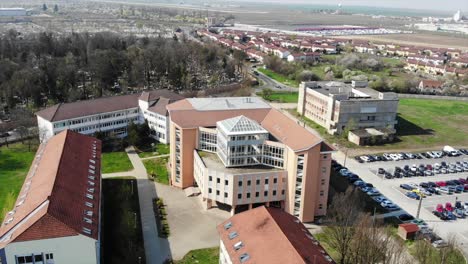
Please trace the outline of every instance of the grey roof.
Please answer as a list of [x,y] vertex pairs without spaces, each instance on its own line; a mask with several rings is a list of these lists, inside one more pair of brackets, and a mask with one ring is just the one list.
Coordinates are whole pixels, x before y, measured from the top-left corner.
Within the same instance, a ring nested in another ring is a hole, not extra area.
[[255,134],[263,133],[267,133],[269,132],[262,127],[255,121],[248,118],[242,115],[236,117],[220,121],[216,124],[219,126],[229,135],[236,134],[248,134],[257,133]]
[[195,110],[201,111],[224,110],[230,110],[253,109],[267,109],[271,108],[269,104],[257,97],[226,97],[224,98],[193,98],[187,99],[191,104]]

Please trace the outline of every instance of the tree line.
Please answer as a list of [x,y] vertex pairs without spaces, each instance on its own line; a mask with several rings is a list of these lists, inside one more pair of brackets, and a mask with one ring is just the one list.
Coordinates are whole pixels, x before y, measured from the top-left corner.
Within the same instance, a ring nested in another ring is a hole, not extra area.
[[24,104],[39,107],[60,102],[68,102],[128,92],[136,88],[167,88],[178,91],[197,90],[213,87],[232,82],[238,75],[236,71],[237,61],[229,56],[229,52],[213,44],[201,44],[180,39],[150,38],[124,37],[107,32],[93,34],[85,33],[76,33],[60,35],[49,32],[44,32],[37,34],[24,35],[11,29],[7,34],[0,36],[0,104],[10,108],[18,104]]

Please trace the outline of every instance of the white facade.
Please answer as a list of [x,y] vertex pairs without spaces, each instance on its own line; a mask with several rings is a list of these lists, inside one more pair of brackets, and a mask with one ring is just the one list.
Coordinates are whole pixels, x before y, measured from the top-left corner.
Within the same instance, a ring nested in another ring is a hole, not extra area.
[[222,240],[220,240],[220,250],[219,263],[222,264],[232,264],[232,261],[229,254],[228,253]]
[[[21,242],[15,242],[7,245],[4,250],[6,262],[1,264],[21,264],[25,263],[48,264],[59,264],[63,263],[70,264],[96,264],[100,263],[99,242],[91,238],[81,235],[73,236],[59,238],[36,240]],[[38,260],[33,262],[27,261],[34,255],[36,259],[43,259],[43,261]]]

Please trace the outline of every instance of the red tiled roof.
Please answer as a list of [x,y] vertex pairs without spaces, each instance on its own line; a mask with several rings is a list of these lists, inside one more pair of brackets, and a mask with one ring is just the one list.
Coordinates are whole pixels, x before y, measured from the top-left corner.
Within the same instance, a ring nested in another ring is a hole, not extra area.
[[435,80],[422,80],[423,87],[426,88],[426,87],[431,88],[438,88],[442,87],[443,83],[439,81]]
[[403,228],[408,233],[413,233],[419,231],[419,228],[417,224],[411,223],[408,223],[404,224],[400,224],[399,227]]
[[[100,170],[101,142],[95,138],[83,135],[69,130],[65,130],[41,145],[38,151],[18,197],[13,215],[7,215],[4,222],[0,227],[0,248],[11,242],[43,239],[76,235],[81,234],[97,240],[100,218],[99,212],[100,204]],[[84,222],[84,211],[92,211],[92,217],[86,217],[93,219],[91,224]],[[90,185],[88,175],[94,175],[94,187]],[[90,164],[95,166],[94,174],[88,172]],[[84,234],[83,228],[91,229],[91,234]],[[86,207],[85,202],[93,203],[93,208]],[[93,194],[93,199],[86,198],[86,193]],[[94,188],[94,193],[89,192],[89,188]],[[90,159],[95,160],[95,164],[90,163]],[[11,222],[4,224],[11,218]],[[94,144],[96,147],[94,155]],[[2,241],[6,237],[10,238]]]
[[[327,260],[327,255],[324,250],[307,230],[305,226],[296,218],[280,209],[272,208],[266,208],[262,206],[236,215],[218,225],[217,229],[221,239],[231,259],[232,263],[241,263],[240,256],[245,253],[249,255],[249,260],[245,263],[259,263],[278,264],[288,263],[295,264],[304,263],[327,264],[335,262]],[[234,249],[234,245],[241,241],[244,246],[237,250]],[[232,239],[228,239],[231,232],[237,232],[238,236]],[[230,222],[232,225],[227,231],[224,226]]]
[[183,96],[166,89],[162,89],[158,90],[144,91],[138,99],[147,102],[151,102],[157,100],[162,97],[174,100],[174,101],[184,99],[184,97]]

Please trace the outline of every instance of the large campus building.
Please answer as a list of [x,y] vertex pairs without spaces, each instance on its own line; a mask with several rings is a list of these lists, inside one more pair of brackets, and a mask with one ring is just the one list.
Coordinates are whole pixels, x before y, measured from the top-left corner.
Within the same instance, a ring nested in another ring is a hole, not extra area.
[[[300,85],[297,111],[302,115],[322,126],[331,134],[341,134],[349,125],[354,124],[351,130],[355,130],[355,135],[360,135],[360,137],[372,136],[368,132],[378,135],[388,134],[391,135],[395,133],[394,127],[397,123],[397,113],[399,100],[397,94],[389,92],[385,93],[379,92],[367,87],[367,82],[359,82],[355,81],[351,84],[332,81],[334,82],[304,82]],[[360,139],[358,138],[356,143],[359,144]]]
[[331,264],[335,263],[316,239],[312,236],[304,225],[294,217],[279,209],[273,208],[266,208],[262,206],[236,215],[218,225],[217,229],[220,236],[220,251],[219,264],[237,264],[246,263],[269,264],[282,264],[286,263],[303,264]]
[[47,140],[51,137],[67,129],[73,130],[82,134],[91,135],[97,132],[102,132],[107,136],[112,134],[117,137],[123,137],[127,135],[127,128],[129,123],[134,123],[141,124],[147,121],[151,131],[152,136],[161,143],[168,144],[169,125],[168,114],[166,108],[167,105],[183,98],[182,96],[166,90],[156,90],[138,94],[134,94],[67,103],[63,103],[52,106],[36,113],[38,124],[39,134],[41,141]]
[[228,205],[233,213],[262,205],[279,207],[303,221],[313,221],[315,217],[326,214],[332,148],[325,144],[322,139],[314,135],[288,117],[257,97],[230,97],[228,98],[194,98],[181,100],[168,106],[170,121],[170,144],[171,185],[181,188],[197,186],[200,190],[206,208],[218,205]]
[[85,263],[89,264],[100,263],[101,177],[101,142],[97,139],[68,130],[60,133],[40,145],[13,209],[7,213],[0,227],[0,264],[52,264],[56,263],[79,264]]

